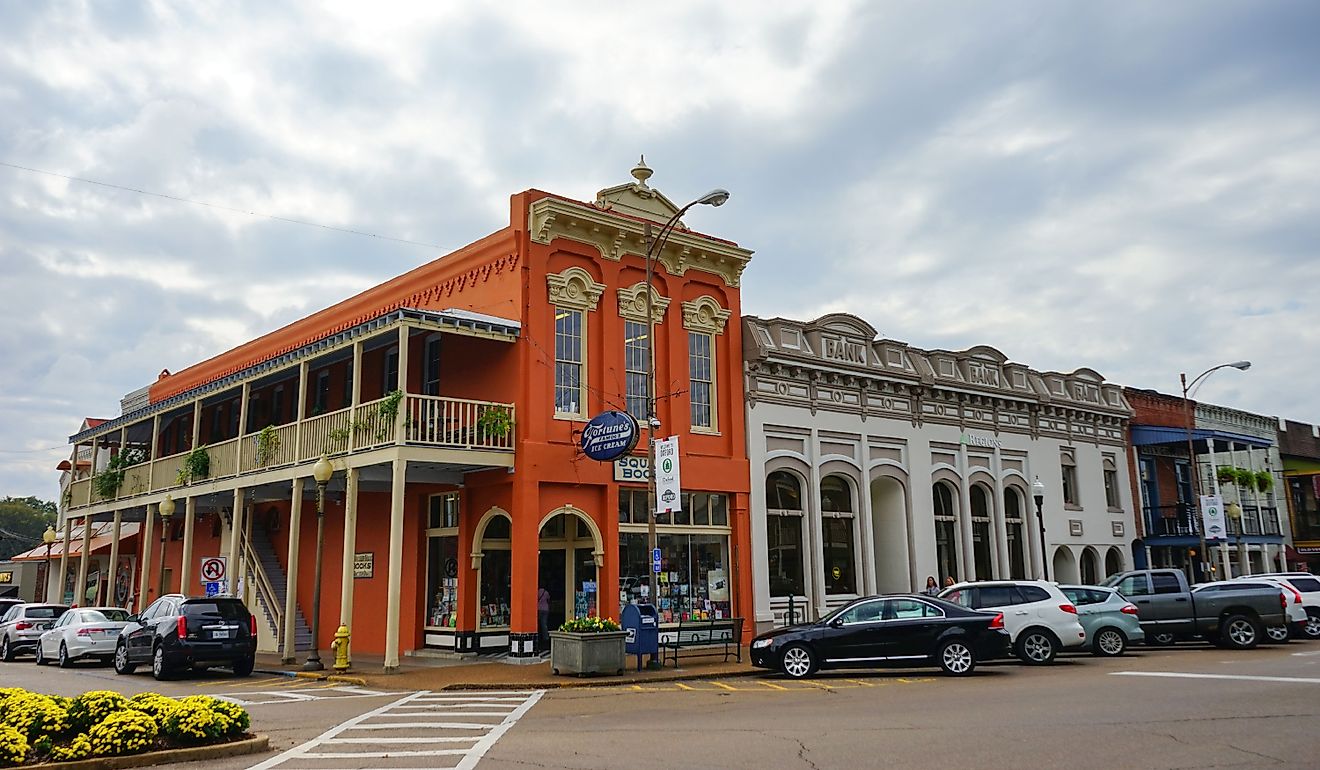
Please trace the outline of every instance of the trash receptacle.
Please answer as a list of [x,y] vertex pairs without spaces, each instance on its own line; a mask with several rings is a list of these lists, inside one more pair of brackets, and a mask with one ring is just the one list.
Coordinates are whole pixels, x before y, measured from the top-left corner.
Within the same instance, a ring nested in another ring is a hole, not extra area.
[[623,607],[621,614],[621,626],[627,634],[625,642],[625,654],[637,656],[637,669],[642,670],[642,655],[658,656],[658,616],[655,606],[650,604],[630,604]]

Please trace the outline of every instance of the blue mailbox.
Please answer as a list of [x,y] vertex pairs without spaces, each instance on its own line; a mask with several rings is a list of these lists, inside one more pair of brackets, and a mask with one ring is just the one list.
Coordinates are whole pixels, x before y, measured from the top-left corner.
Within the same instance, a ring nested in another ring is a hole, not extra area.
[[630,604],[623,607],[621,615],[621,626],[626,633],[625,654],[637,656],[637,669],[642,670],[642,655],[656,656],[658,652],[659,637],[658,616],[655,606],[651,604]]

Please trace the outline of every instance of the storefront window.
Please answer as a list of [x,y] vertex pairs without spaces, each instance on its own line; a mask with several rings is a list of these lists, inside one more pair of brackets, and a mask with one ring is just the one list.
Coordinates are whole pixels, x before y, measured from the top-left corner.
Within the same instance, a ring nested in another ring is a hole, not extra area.
[[480,627],[508,627],[509,617],[511,598],[511,552],[507,550],[485,550],[481,563],[481,592]]
[[[658,595],[656,603],[662,622],[669,623],[687,619],[724,618],[731,617],[730,582],[728,567],[728,539],[727,535],[664,533],[658,535],[657,544],[661,551],[661,571],[658,575]],[[650,560],[647,545],[647,533],[623,531],[620,535],[620,603],[636,603],[648,601]]]
[[1012,579],[1026,579],[1024,528],[1022,516],[1021,496],[1016,489],[1006,488],[1004,492],[1004,511],[1009,559],[1009,566]]
[[802,562],[802,518],[797,515],[767,515],[767,548],[770,595],[775,596],[805,595]]
[[428,537],[428,564],[427,568],[428,606],[425,626],[432,628],[454,628],[457,624],[458,541],[456,536]]
[[992,539],[990,522],[989,497],[986,488],[978,483],[971,487],[970,495],[975,573],[977,579],[990,579],[993,575]]
[[937,567],[940,573],[939,578],[942,583],[945,577],[959,580],[956,555],[957,535],[957,518],[951,489],[947,484],[938,482],[932,486],[933,509],[937,550]]
[[1290,477],[1287,481],[1293,504],[1293,536],[1296,541],[1320,541],[1320,475]]
[[827,517],[822,520],[824,544],[823,542],[826,594],[850,594],[855,592],[853,532],[853,523],[851,518],[837,518]]

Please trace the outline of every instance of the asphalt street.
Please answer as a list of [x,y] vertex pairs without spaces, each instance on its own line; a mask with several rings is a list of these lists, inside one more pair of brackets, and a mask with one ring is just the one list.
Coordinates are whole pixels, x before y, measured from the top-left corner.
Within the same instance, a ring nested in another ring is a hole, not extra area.
[[0,683],[71,696],[88,689],[153,690],[176,696],[203,693],[232,698],[250,709],[255,729],[272,737],[271,753],[206,763],[206,768],[278,770],[394,768],[736,768],[992,767],[1015,766],[1093,768],[1314,768],[1320,765],[1313,729],[1320,706],[1320,644],[1296,643],[1240,653],[1191,645],[1168,649],[1141,648],[1123,658],[1064,657],[1053,667],[1033,668],[1007,663],[982,666],[972,678],[952,679],[925,671],[827,673],[807,682],[792,682],[773,675],[585,689],[460,693],[375,690],[281,677],[230,678],[219,672],[161,684],[144,675],[118,677],[109,668],[39,669],[27,661],[0,665]]

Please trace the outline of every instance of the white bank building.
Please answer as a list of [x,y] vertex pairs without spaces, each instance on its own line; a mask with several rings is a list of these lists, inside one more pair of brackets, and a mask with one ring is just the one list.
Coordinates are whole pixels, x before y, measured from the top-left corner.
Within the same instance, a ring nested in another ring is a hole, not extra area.
[[[1124,454],[1130,410],[1120,387],[1085,367],[1069,374],[1035,371],[984,345],[960,352],[917,349],[897,341],[878,339],[875,328],[851,315],[831,314],[809,322],[744,316],[744,361],[752,510],[752,544],[757,628],[785,624],[790,602],[797,620],[816,618],[862,594],[921,591],[927,580],[1025,578],[1094,582],[1131,566],[1133,493]],[[1038,477],[1043,486],[1041,516],[1037,516],[1032,485]]]

